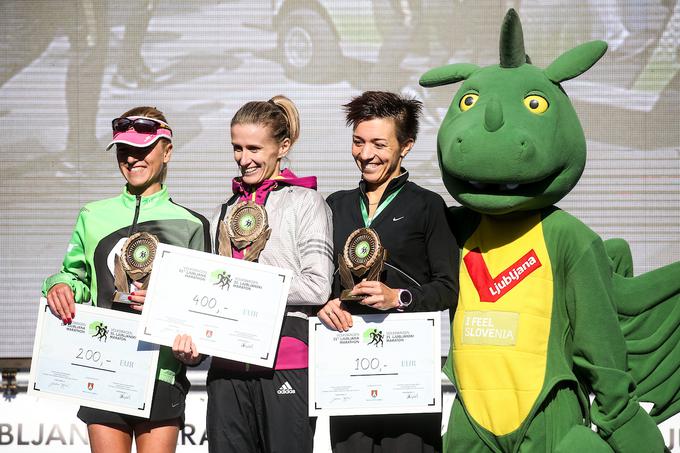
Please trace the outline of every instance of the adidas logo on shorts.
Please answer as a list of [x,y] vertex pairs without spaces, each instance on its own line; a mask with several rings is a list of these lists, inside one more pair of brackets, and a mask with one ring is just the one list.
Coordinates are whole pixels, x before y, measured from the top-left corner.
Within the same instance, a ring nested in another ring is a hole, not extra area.
[[288,381],[285,381],[282,385],[277,391],[277,394],[282,395],[291,394],[295,394],[296,392],[289,383]]

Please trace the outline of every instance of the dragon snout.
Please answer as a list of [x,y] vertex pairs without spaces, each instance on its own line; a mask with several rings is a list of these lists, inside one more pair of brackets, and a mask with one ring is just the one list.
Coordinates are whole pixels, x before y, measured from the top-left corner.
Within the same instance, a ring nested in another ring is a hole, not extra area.
[[447,141],[440,140],[440,148],[452,157],[457,156],[472,165],[478,165],[484,168],[489,167],[489,162],[496,162],[500,160],[515,165],[531,165],[536,158],[536,144],[524,134],[507,133],[499,134],[494,134],[481,140],[473,134],[462,131],[460,133],[452,134]]
[[524,135],[516,138],[517,149],[519,154],[519,158],[526,161],[531,161],[535,157],[536,151],[536,147],[533,141],[528,139]]

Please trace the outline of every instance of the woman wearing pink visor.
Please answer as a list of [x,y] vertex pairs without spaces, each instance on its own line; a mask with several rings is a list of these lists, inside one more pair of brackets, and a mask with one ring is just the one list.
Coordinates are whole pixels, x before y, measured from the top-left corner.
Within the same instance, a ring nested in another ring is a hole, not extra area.
[[[118,168],[126,182],[123,192],[116,197],[89,203],[81,210],[60,271],[46,280],[42,288],[52,312],[66,323],[70,323],[76,314],[75,304],[89,302],[99,307],[138,313],[142,310],[145,298],[147,277],[134,281],[124,269],[122,248],[129,248],[137,237],[203,251],[211,250],[206,218],[172,202],[163,182],[173,150],[171,129],[161,111],[151,107],[137,107],[113,120],[113,140],[107,149],[115,146]],[[184,365],[178,358],[188,363],[198,363],[198,354],[175,355],[169,347],[161,347],[150,417],[146,419],[87,407],[80,407],[78,417],[86,423],[92,452],[130,452],[135,437],[137,452],[175,452],[178,433],[184,419],[185,396],[189,388]]]
[[[165,145],[172,147],[172,131],[169,125],[161,119],[143,116],[132,115],[130,116],[125,116],[112,120],[113,136],[113,141],[105,148],[108,150],[117,145],[127,145],[138,148],[144,148],[148,147],[162,139],[166,140]],[[151,115],[165,118],[159,111],[160,115]],[[150,114],[150,112],[145,113]]]

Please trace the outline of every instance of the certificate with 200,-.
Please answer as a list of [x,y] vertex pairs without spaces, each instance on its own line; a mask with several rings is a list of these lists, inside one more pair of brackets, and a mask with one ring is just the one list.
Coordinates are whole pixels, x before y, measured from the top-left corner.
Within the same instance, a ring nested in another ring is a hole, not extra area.
[[76,316],[71,324],[64,325],[60,319],[51,314],[45,298],[41,298],[30,372],[28,392],[34,396],[69,401],[85,406],[149,418],[158,358],[158,345],[138,341],[136,337],[140,317],[134,314],[84,305],[76,305]]
[[309,415],[358,415],[437,412],[441,411],[440,312],[423,312],[353,316],[353,326],[348,332],[339,332],[327,328],[316,318],[310,318],[309,331],[309,400]]
[[177,334],[190,334],[200,353],[272,368],[274,363],[292,272],[281,268],[216,255],[163,244],[159,244],[154,262],[138,337],[159,344],[171,346]]

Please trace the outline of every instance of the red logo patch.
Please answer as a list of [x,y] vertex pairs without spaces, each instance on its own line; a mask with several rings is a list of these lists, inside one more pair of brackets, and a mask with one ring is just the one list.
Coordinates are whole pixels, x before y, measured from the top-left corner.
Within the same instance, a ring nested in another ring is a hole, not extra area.
[[371,397],[376,398],[378,395],[378,391],[377,389],[373,389],[372,391],[371,389]]
[[213,331],[211,330],[206,330],[206,334],[205,334],[207,338],[211,338],[213,334]]
[[480,297],[480,302],[495,302],[508,292],[534,271],[542,265],[533,249],[531,250],[510,266],[494,278],[490,274],[483,257],[478,248],[474,248],[464,258],[465,265],[475,287]]
[[94,383],[90,382],[88,382],[87,387],[89,391],[93,390],[94,386]]

